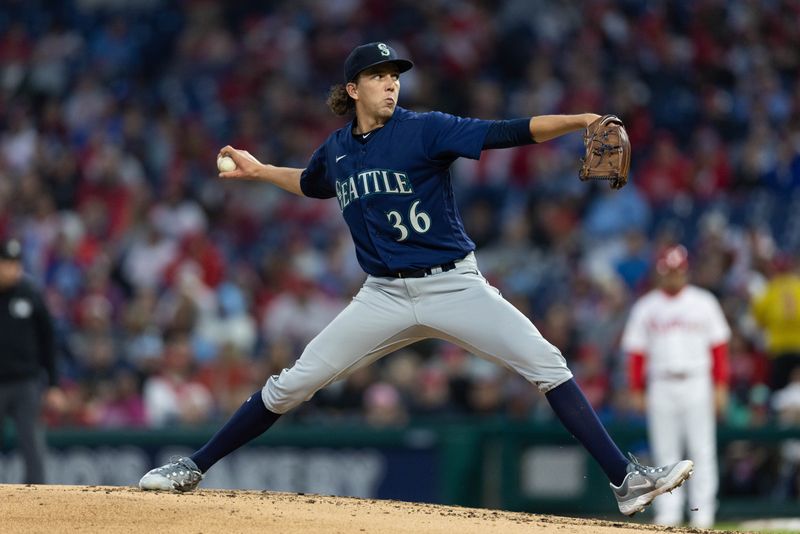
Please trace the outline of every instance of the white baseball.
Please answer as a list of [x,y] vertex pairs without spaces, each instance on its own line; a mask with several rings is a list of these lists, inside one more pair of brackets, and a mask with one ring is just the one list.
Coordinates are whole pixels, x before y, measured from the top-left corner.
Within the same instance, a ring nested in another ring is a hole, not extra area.
[[235,162],[230,156],[225,155],[217,158],[217,167],[220,172],[229,172],[234,170],[237,168]]

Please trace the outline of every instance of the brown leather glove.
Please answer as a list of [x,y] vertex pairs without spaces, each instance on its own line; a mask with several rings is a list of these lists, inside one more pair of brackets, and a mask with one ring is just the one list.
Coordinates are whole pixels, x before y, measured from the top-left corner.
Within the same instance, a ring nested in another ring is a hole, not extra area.
[[616,115],[604,115],[589,125],[584,134],[585,153],[579,175],[581,180],[608,180],[611,189],[621,189],[627,182],[630,165],[631,149],[629,138],[621,120]]

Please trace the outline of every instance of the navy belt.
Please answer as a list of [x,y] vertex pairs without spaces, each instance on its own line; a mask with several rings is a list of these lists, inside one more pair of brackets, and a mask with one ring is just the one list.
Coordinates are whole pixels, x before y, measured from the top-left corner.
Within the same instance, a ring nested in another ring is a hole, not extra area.
[[394,273],[394,277],[403,279],[406,278],[421,278],[430,275],[437,274],[455,269],[456,267],[455,262],[451,261],[437,266]]

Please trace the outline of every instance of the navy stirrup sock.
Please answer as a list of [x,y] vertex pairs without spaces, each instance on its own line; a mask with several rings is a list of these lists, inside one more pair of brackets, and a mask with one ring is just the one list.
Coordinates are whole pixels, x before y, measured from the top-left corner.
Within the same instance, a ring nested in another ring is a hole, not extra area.
[[281,416],[269,411],[264,405],[260,390],[249,397],[247,401],[238,409],[218,432],[199,450],[190,456],[203,474],[214,464],[222,458],[263,433]]
[[609,479],[616,486],[620,486],[626,475],[626,469],[629,462],[610,437],[591,406],[574,380],[570,380],[549,391],[545,395],[552,408],[566,429],[581,443],[600,465]]

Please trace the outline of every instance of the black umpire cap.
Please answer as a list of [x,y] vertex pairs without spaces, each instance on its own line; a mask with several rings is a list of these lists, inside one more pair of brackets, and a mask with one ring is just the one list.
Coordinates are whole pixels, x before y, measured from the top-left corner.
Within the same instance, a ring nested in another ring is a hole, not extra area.
[[345,62],[344,69],[345,83],[355,80],[359,73],[371,67],[385,63],[392,63],[396,65],[401,73],[409,70],[413,67],[413,63],[408,60],[399,58],[395,50],[386,44],[381,42],[372,42],[357,47],[350,53]]
[[22,246],[19,240],[12,238],[4,239],[0,242],[0,259],[5,260],[12,260],[17,261],[22,259]]

